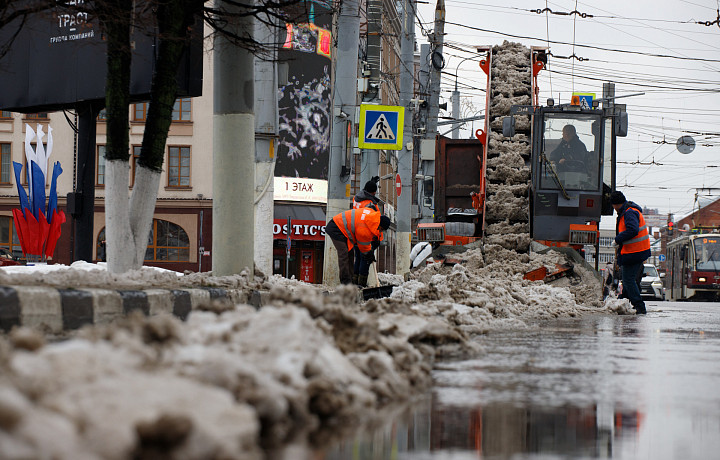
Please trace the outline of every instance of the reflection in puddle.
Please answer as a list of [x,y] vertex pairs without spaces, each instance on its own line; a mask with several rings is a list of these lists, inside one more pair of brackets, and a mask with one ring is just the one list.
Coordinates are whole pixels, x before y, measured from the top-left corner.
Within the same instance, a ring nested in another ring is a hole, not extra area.
[[623,412],[607,410],[594,406],[583,408],[526,408],[505,404],[492,404],[485,407],[440,407],[431,396],[382,429],[359,435],[338,445],[319,459],[401,459],[450,458],[454,459],[503,457],[526,458],[539,455],[549,458],[554,456],[607,458],[613,457],[613,445],[621,439],[625,443],[635,441],[643,421],[643,415],[636,411]]
[[474,360],[439,363],[434,372],[435,387],[431,393],[400,415],[389,417],[383,427],[365,430],[329,448],[309,452],[306,458],[341,460],[396,459],[400,460],[506,458],[515,460],[564,458],[667,459],[698,459],[717,458],[720,451],[720,311],[717,305],[687,304],[693,308],[665,307],[662,315],[651,312],[645,317],[601,317],[572,321],[551,322],[535,329],[491,333],[479,339],[485,352]]

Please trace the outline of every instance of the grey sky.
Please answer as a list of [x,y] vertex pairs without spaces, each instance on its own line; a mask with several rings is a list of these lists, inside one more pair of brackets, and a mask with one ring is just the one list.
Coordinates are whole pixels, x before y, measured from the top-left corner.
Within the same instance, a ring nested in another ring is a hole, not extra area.
[[[449,101],[455,82],[454,74],[459,64],[458,85],[462,99],[474,106],[465,108],[465,113],[470,114],[484,109],[485,76],[473,60],[460,61],[472,55],[475,45],[495,45],[507,40],[531,46],[548,46],[553,56],[549,57],[548,69],[539,75],[540,100],[544,101],[552,95],[556,102],[567,103],[573,91],[602,95],[602,82],[615,81],[617,95],[646,93],[616,101],[627,104],[630,125],[628,137],[618,140],[618,185],[628,198],[644,206],[674,213],[677,220],[696,209],[696,187],[713,187],[719,190],[700,192],[700,197],[720,198],[720,25],[705,26],[696,22],[717,21],[718,0],[673,1],[665,0],[605,0],[601,2],[526,0],[446,0],[445,66],[441,101]],[[417,5],[418,17],[425,24],[415,30],[419,43],[426,43],[422,30],[432,30],[436,0]],[[681,135],[692,135],[697,143],[691,154],[678,153],[675,143]],[[566,13],[576,10],[592,17],[530,12],[544,8]],[[461,132],[460,137],[470,137],[470,125]],[[584,60],[560,58],[574,54]]]

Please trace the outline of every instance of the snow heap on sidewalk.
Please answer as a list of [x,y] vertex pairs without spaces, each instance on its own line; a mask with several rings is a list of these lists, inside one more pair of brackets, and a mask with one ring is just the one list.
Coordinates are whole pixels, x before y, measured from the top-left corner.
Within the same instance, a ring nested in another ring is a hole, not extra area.
[[[430,387],[432,366],[436,361],[481,353],[472,336],[495,327],[528,327],[540,319],[610,312],[598,300],[583,299],[581,287],[562,288],[522,280],[523,273],[542,264],[553,266],[557,255],[518,254],[495,246],[458,255],[466,262],[451,267],[435,264],[414,273],[411,280],[397,285],[391,297],[360,303],[355,287],[339,287],[333,291],[276,276],[213,277],[208,274],[180,275],[149,269],[116,277],[85,266],[36,273],[34,284],[80,286],[102,277],[103,286],[132,285],[136,282],[209,285],[268,291],[265,304],[258,310],[247,305],[215,302],[193,312],[185,323],[171,316],[145,317],[138,314],[109,325],[88,327],[61,341],[49,343],[39,332],[20,327],[0,339],[0,457],[9,459],[32,458],[113,459],[145,458],[157,454],[169,459],[262,459],[262,446],[277,445],[302,436],[315,438],[333,427],[351,427],[382,408],[415,396]],[[0,282],[31,282],[20,275],[3,273]]]

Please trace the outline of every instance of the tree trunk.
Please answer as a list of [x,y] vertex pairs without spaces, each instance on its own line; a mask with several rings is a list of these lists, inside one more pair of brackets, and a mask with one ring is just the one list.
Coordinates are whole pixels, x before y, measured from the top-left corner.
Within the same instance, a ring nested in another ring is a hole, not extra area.
[[[154,211],[165,152],[165,148],[177,91],[176,75],[180,60],[196,14],[202,7],[203,2],[199,0],[170,0],[158,3],[157,14],[159,41],[158,51],[151,89],[151,93],[140,156],[136,165],[134,186],[129,201],[127,192],[129,172],[128,108],[129,97],[124,107],[125,125],[124,156],[115,151],[106,163],[106,221],[108,270],[112,273],[120,273],[142,267],[152,224]],[[108,73],[112,73],[109,60]],[[108,131],[108,145],[110,142],[110,131]],[[127,78],[130,75],[128,66]]]

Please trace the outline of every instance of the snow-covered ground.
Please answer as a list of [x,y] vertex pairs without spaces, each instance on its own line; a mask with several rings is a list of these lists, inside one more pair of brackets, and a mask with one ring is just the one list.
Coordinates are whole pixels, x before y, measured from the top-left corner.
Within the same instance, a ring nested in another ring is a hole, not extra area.
[[389,298],[360,302],[357,288],[344,286],[333,289],[261,274],[214,277],[207,273],[184,274],[149,268],[117,276],[107,273],[103,263],[0,268],[0,285],[31,284],[66,288],[81,287],[125,288],[215,286],[268,292],[264,306],[258,310],[247,305],[210,304],[192,312],[185,323],[172,316],[145,317],[139,313],[112,324],[87,327],[61,340],[44,336],[38,331],[18,327],[0,339],[0,458],[117,459],[141,458],[196,459],[211,458],[262,459],[262,446],[276,445],[340,426],[351,426],[385,407],[418,395],[431,385],[431,370],[435,361],[482,353],[472,338],[493,328],[532,327],[541,319],[599,314],[627,313],[629,304],[613,299],[602,304],[598,279],[576,266],[576,278],[564,281],[564,288],[521,279],[524,273],[544,265],[551,268],[565,260],[558,254],[521,254],[488,244],[483,252],[477,248],[455,256],[464,262],[453,266],[434,264],[414,272],[407,283],[395,275],[380,274],[380,281],[397,285]]

